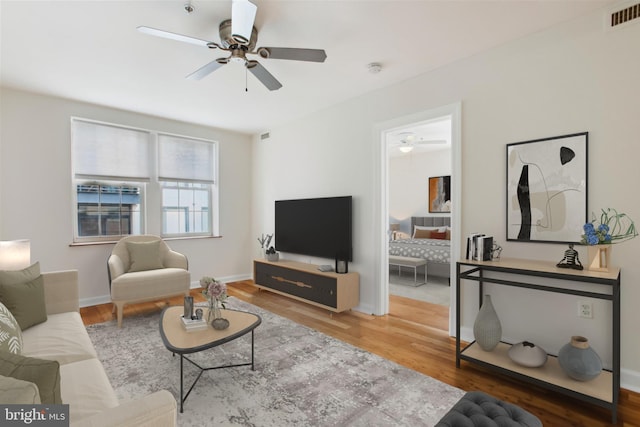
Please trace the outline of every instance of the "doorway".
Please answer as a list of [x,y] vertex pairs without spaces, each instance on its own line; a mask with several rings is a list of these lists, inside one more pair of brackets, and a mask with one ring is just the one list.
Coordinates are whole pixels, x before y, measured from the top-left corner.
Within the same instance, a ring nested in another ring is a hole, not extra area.
[[[451,193],[451,231],[451,245],[449,275],[452,279],[451,285],[455,284],[455,260],[459,259],[460,251],[461,196],[460,192],[461,172],[461,157],[460,152],[461,138],[460,134],[461,124],[461,104],[457,103],[403,117],[377,124],[374,128],[374,137],[377,142],[378,166],[376,171],[379,191],[377,195],[378,210],[375,220],[377,225],[376,241],[378,249],[376,259],[376,282],[378,286],[376,298],[375,314],[387,314],[389,310],[389,242],[391,233],[389,203],[390,198],[389,187],[389,170],[390,141],[400,132],[404,132],[413,126],[417,126],[448,118],[450,122],[451,152],[450,156],[451,166],[451,179],[450,183]],[[449,313],[449,331],[451,336],[455,328],[455,305],[451,303]],[[449,290],[450,294],[450,301],[455,301],[455,286],[451,286]],[[426,200],[426,184],[422,197]]]
[[[387,132],[388,176],[388,203],[390,235],[389,244],[389,294],[448,307],[450,303],[450,222],[451,134],[451,116],[447,115],[423,122],[415,123]],[[414,234],[414,224],[419,230]],[[390,307],[397,313],[399,308]]]

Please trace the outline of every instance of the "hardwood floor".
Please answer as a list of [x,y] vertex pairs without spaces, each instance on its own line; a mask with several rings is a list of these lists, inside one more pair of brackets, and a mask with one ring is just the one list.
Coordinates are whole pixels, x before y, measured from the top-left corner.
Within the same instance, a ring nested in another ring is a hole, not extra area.
[[[230,295],[354,345],[449,384],[465,390],[481,390],[501,399],[517,404],[538,416],[546,427],[565,426],[612,426],[610,414],[606,409],[591,405],[490,372],[476,366],[463,362],[460,370],[455,367],[455,339],[448,336],[448,308],[392,295],[390,313],[385,316],[374,316],[355,311],[331,314],[325,310],[266,291],[259,291],[249,280],[227,284]],[[622,389],[618,409],[618,426],[640,426],[640,394]],[[100,323],[114,318],[111,303],[80,309],[85,324]],[[138,313],[160,310],[166,303],[161,301],[127,306],[122,327],[126,328],[126,317]],[[191,293],[196,301],[205,301],[198,289]],[[169,304],[182,304],[182,297],[170,300]]]

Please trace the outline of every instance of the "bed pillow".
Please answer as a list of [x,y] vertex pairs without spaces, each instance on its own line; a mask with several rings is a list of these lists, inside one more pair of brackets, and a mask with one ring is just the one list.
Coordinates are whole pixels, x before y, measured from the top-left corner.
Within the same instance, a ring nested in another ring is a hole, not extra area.
[[17,321],[10,311],[6,307],[4,304],[0,303],[0,351],[16,354],[20,354],[23,346],[21,329]]
[[413,238],[417,239],[424,238],[431,238],[432,233],[436,231],[434,230],[430,230],[416,229],[414,233],[414,234]]
[[0,375],[14,378],[36,384],[40,395],[41,404],[61,404],[60,379],[60,375],[59,362],[51,360],[46,360],[22,356],[5,352],[0,352]]
[[435,232],[431,232],[431,238],[434,239],[439,239],[444,240],[446,237],[446,232],[441,232],[433,231]]
[[416,236],[416,232],[419,230],[433,231],[433,230],[437,231],[439,228],[440,227],[424,226],[414,226],[413,237],[414,238],[419,238],[417,237]]
[[153,240],[155,241],[143,242],[131,242],[127,241],[126,243],[130,259],[130,267],[128,271],[131,272],[161,269],[163,266],[160,251],[160,240]]

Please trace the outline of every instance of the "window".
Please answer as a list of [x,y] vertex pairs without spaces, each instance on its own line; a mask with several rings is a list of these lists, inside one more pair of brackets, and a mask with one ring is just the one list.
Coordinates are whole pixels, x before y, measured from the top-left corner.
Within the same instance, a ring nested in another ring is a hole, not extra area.
[[167,235],[186,234],[190,233],[195,234],[208,234],[210,230],[209,217],[210,194],[209,186],[204,184],[162,181],[162,234]]
[[101,183],[94,182],[77,184],[77,211],[78,237],[82,238],[102,236],[119,236],[131,234],[140,234],[141,214],[140,210],[142,187],[133,185]]
[[[72,142],[72,169],[74,204],[74,242],[114,241],[125,235],[149,233],[165,236],[211,236],[217,231],[217,201],[216,174],[217,146],[215,142],[154,132],[76,118],[71,118]],[[156,203],[145,204],[147,197]]]
[[176,235],[204,235],[211,234],[212,225],[211,210],[216,173],[215,162],[216,146],[208,141],[165,134],[158,134],[158,173],[160,184],[162,188],[162,234],[167,236]]

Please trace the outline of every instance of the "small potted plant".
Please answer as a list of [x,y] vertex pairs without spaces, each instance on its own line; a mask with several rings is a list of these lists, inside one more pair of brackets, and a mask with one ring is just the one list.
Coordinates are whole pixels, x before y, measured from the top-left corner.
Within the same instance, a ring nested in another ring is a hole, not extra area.
[[271,246],[266,252],[266,256],[268,261],[275,262],[279,260],[279,252],[278,254],[273,246]]

